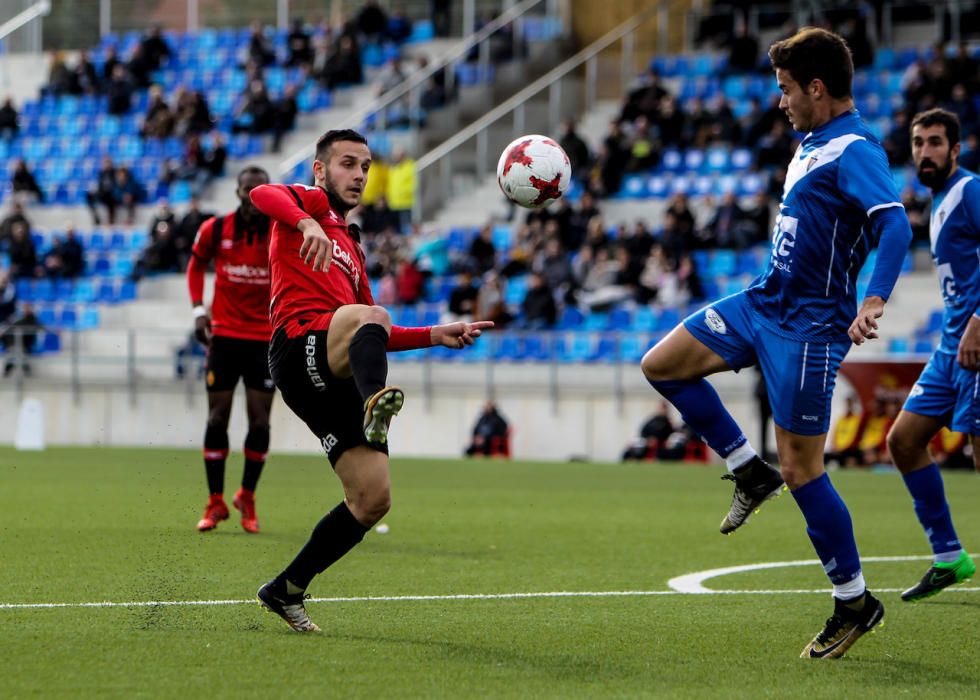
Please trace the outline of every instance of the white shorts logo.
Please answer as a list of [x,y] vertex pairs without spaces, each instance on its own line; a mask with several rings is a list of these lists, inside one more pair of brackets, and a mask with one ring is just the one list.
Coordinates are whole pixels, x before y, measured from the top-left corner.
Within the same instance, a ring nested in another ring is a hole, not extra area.
[[924,394],[924,388],[919,384],[917,383],[913,385],[910,391],[909,396],[914,397],[920,396]]
[[719,334],[727,334],[727,328],[725,322],[715,310],[711,308],[706,310],[705,319],[705,323],[712,332]]
[[328,457],[333,447],[335,447],[338,441],[336,437],[332,434],[327,434],[321,441],[322,446]]

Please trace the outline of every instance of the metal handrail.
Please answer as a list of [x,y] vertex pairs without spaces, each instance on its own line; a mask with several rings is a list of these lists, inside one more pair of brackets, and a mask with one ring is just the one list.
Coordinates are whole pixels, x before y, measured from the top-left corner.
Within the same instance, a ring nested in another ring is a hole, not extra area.
[[0,40],[39,17],[46,16],[50,13],[51,5],[49,0],[40,0],[40,1],[22,11],[7,21],[0,25]]
[[417,172],[421,172],[480,132],[553,83],[595,56],[610,45],[632,32],[640,25],[648,19],[651,14],[659,8],[653,7],[645,10],[612,30],[553,69],[465,128],[417,159],[416,164]]
[[[480,30],[474,33],[451,52],[424,71],[415,73],[399,85],[381,95],[369,104],[347,116],[344,120],[338,121],[332,128],[357,128],[368,115],[383,111],[412,91],[422,86],[434,75],[452,65],[501,28],[509,24],[544,0],[524,0],[506,10]],[[299,164],[314,155],[316,146],[308,144],[283,160],[279,165],[281,175],[287,175]],[[452,80],[451,71],[447,73],[447,80]]]

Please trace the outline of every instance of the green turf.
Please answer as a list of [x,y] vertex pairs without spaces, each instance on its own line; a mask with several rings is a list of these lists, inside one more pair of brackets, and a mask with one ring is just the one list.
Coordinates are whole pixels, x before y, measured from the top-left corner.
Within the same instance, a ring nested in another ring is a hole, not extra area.
[[[829,594],[733,595],[311,603],[311,616],[325,631],[319,635],[298,635],[256,605],[124,608],[0,609],[0,697],[201,697],[205,696],[294,697],[819,697],[968,696],[980,693],[977,663],[980,592],[948,592],[913,606],[886,592],[886,627],[839,662],[807,662],[796,657],[830,612]],[[717,468],[649,464],[640,466],[400,460],[393,464],[393,502],[389,535],[370,533],[352,554],[315,582],[310,592],[320,597],[560,591],[658,591],[675,575],[721,566],[815,558],[792,497],[779,498],[732,538],[716,532],[731,495]],[[257,499],[263,534],[250,537],[232,520],[203,536],[193,529],[205,501],[203,467],[191,451],[52,449],[40,454],[24,454],[0,448],[0,603],[246,599],[293,556],[318,518],[341,498],[339,484],[322,458],[272,455]],[[926,555],[928,547],[898,474],[839,472],[832,477],[851,507],[862,555]],[[945,480],[959,534],[980,551],[980,479],[973,473],[950,473]],[[735,574],[706,584],[719,589],[825,588],[819,566]],[[909,586],[920,577],[928,562],[868,563],[865,572],[873,589]],[[239,456],[229,466],[229,485],[239,476]]]

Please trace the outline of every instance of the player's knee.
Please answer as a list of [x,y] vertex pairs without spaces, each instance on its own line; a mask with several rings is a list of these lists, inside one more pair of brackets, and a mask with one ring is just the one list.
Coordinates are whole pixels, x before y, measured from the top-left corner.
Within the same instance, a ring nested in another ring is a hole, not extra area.
[[351,509],[357,519],[363,524],[370,527],[379,521],[389,512],[391,505],[390,487],[387,484],[364,489],[352,497],[348,496],[351,503]]
[[207,428],[215,430],[226,431],[229,423],[229,412],[223,409],[216,408],[209,411],[207,422]]
[[389,312],[383,306],[370,306],[365,309],[361,315],[361,325],[375,324],[383,326],[386,330],[390,330],[392,322]]
[[669,374],[669,369],[664,362],[661,361],[659,354],[655,352],[655,349],[650,349],[643,357],[641,361],[641,369],[648,382],[663,381],[673,378]]

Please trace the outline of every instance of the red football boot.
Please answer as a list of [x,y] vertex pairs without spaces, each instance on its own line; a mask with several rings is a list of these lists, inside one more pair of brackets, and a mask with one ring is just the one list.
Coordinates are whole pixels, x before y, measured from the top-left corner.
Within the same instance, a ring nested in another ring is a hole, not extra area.
[[241,487],[236,493],[233,500],[233,506],[242,513],[241,524],[244,530],[250,533],[259,533],[259,525],[256,513],[254,492]]
[[215,529],[220,521],[228,519],[229,515],[229,511],[223,499],[223,494],[211,494],[203,516],[197,525],[197,529],[202,532]]

